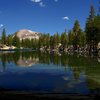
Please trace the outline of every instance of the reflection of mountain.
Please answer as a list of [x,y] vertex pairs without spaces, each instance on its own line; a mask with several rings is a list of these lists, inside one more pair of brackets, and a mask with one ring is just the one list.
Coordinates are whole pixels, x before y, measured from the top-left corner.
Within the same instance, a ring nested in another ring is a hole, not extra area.
[[16,63],[18,66],[23,67],[31,67],[33,65],[37,64],[39,60],[38,58],[32,58],[24,59],[26,58],[22,59],[22,57],[20,57],[20,58]]

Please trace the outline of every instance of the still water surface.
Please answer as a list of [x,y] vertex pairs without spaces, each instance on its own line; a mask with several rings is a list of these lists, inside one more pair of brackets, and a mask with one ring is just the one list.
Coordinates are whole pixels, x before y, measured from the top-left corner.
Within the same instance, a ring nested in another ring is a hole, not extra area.
[[56,93],[81,94],[100,94],[100,65],[99,58],[93,58],[76,55],[60,54],[54,54],[35,52],[0,52],[0,90],[4,90],[23,91],[39,93]]

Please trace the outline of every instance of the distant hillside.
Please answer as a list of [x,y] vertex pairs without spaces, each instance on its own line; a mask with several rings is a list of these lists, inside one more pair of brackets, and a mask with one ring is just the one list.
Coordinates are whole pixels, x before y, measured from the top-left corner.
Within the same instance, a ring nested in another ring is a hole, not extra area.
[[18,30],[15,34],[21,39],[19,40],[26,39],[39,39],[39,36],[41,36],[41,33],[37,32],[34,32],[30,30],[24,29],[19,31]]

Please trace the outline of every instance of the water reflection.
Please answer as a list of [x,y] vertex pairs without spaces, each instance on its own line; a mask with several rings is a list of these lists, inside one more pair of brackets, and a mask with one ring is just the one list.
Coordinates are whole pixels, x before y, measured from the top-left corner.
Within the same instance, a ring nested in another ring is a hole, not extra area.
[[19,59],[16,63],[17,65],[21,67],[29,67],[33,66],[33,65],[38,63],[39,59],[37,58],[32,58],[32,57],[25,59],[27,58],[22,58],[22,57],[21,55]]
[[100,70],[100,62],[98,62],[98,59],[94,59],[89,57],[83,57],[76,54],[77,55],[71,55],[63,54],[60,56],[57,54],[42,53],[40,52],[0,52],[0,58],[2,65],[3,69],[7,70],[6,69],[6,63],[11,63],[13,62],[20,67],[31,67],[36,64],[40,63],[41,64],[45,64],[50,65],[48,64],[53,64],[59,67],[63,67],[66,71],[66,69],[68,66],[74,73],[77,80],[77,77],[79,77],[79,75],[81,72],[85,72],[85,74],[91,74],[96,73],[96,75],[99,74]]
[[[61,78],[67,82],[62,84],[62,86],[59,82],[59,85],[56,81],[55,84],[56,83],[54,91],[59,91],[64,90],[70,88],[77,87],[77,85],[82,84],[80,83],[85,84],[82,78],[84,78],[89,89],[91,93],[93,93],[95,89],[95,93],[100,93],[100,62],[98,62],[98,58],[94,58],[94,59],[90,57],[86,57],[75,54],[76,55],[60,54],[60,55],[52,53],[53,54],[48,53],[34,52],[0,52],[0,60],[1,60],[0,64],[2,65],[0,69],[4,69],[3,70],[4,73],[7,69],[7,65],[11,63],[13,63],[18,67],[26,68],[27,67],[34,67],[34,65],[40,64],[48,66],[46,67],[51,67],[48,65],[54,65],[52,66],[64,69],[65,73],[67,72],[71,74],[72,72],[74,76],[73,78],[72,75],[67,76],[65,75],[61,76]],[[84,76],[85,77],[80,77],[80,76]],[[57,81],[59,80],[55,80]],[[49,81],[50,83],[50,80]],[[60,87],[61,86],[63,87]]]

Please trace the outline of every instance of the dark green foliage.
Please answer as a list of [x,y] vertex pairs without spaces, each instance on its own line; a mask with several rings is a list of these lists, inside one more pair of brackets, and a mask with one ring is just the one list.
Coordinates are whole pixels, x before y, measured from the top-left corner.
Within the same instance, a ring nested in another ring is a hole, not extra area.
[[95,34],[94,37],[96,39],[97,43],[100,42],[100,16],[96,16],[94,20],[94,24],[93,22],[94,26],[95,33],[93,34]]
[[24,45],[24,40],[22,38],[21,43],[21,47],[24,47],[25,43]]
[[12,46],[13,37],[10,35],[8,35],[7,38],[7,44],[8,46]]
[[52,35],[50,38],[50,47],[53,48],[54,48],[54,39]]
[[90,48],[89,47],[90,52],[93,48],[93,50],[98,48],[97,47],[98,42],[100,42],[100,16],[96,16],[95,13],[94,7],[92,6],[91,5],[91,9],[89,17],[87,20],[85,29],[86,35],[86,39],[88,44]]
[[84,47],[86,43],[86,36],[85,31],[84,33],[81,29],[79,32],[79,43],[78,43],[80,47]]
[[78,45],[80,47],[84,47],[86,42],[86,38],[85,34],[80,27],[80,25],[77,19],[74,24],[73,30],[70,30],[68,34],[68,44],[69,46],[72,45],[74,46],[74,50],[78,49]]
[[68,34],[68,45],[72,45],[73,43],[73,37],[74,39],[73,31],[71,29]]
[[63,51],[67,46],[68,42],[66,30],[65,29],[65,33],[64,31],[61,35],[61,45],[62,43]]
[[6,45],[6,32],[4,28],[3,30],[1,40],[2,45]]
[[74,49],[77,49],[77,47],[79,44],[79,38],[80,34],[79,34],[81,30],[80,27],[80,25],[77,19],[74,24],[73,31],[73,43]]
[[73,31],[75,34],[75,36],[77,36],[80,29],[80,25],[78,20],[76,20],[74,24]]
[[94,20],[95,16],[96,16],[94,6],[92,4],[91,6],[89,18],[90,20]]
[[38,41],[40,40],[36,39],[22,39],[21,42],[21,47],[24,48],[30,48],[34,49],[38,48]]
[[39,48],[43,47],[48,48],[55,48],[58,44],[59,42],[60,44],[60,37],[58,33],[57,33],[52,36],[51,37],[49,33],[47,34],[43,34],[39,37],[39,41],[38,46]]
[[18,47],[16,48],[20,48],[20,39],[17,37],[16,32],[15,34],[12,41],[13,46]]
[[54,36],[54,40],[53,43],[54,41],[54,46],[55,46],[59,45],[57,44],[60,43],[60,37],[58,33],[54,34],[53,38]]

